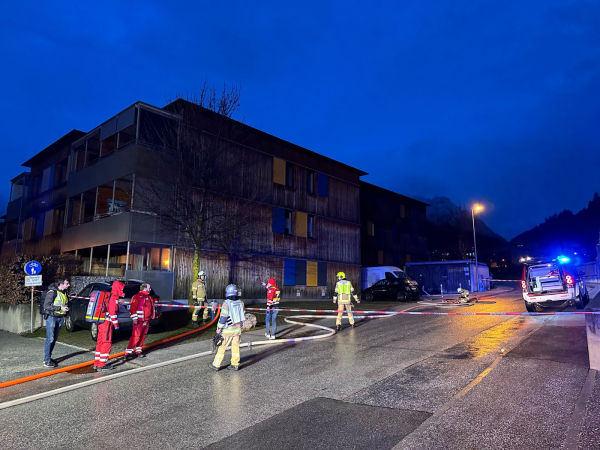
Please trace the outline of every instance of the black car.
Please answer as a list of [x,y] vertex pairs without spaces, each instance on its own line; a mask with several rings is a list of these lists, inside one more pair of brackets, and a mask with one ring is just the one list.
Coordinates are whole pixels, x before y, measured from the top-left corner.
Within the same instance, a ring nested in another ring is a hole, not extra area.
[[366,301],[383,301],[387,300],[402,301],[415,301],[419,299],[419,290],[417,282],[407,277],[401,278],[396,278],[396,277],[380,280],[363,291],[362,298]]
[[[81,328],[90,329],[93,340],[97,340],[98,327],[98,323],[87,322],[85,318],[88,305],[91,293],[96,290],[107,291],[111,291],[111,284],[104,282],[95,282],[87,285],[77,294],[69,295],[69,310],[65,318],[65,327],[69,333]],[[124,292],[125,296],[119,299],[119,303],[118,320],[120,329],[131,329],[133,326],[129,311],[129,304],[133,295],[137,294],[140,290],[141,281],[134,281],[130,280],[125,282]],[[156,318],[150,321],[150,326],[155,326],[161,322],[161,309],[158,305],[156,308]],[[160,297],[151,288],[150,295],[155,303],[159,301]]]

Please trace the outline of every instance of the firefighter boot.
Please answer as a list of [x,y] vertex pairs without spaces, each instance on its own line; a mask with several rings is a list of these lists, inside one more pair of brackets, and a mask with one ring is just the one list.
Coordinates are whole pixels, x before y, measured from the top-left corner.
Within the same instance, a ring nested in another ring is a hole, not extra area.
[[337,325],[336,328],[336,329],[338,332],[342,330],[342,329],[341,325]]

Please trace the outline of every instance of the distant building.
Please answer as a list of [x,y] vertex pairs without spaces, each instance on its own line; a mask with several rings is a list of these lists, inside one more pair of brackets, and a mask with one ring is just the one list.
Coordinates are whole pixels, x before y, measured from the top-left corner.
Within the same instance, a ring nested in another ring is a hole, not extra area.
[[361,258],[362,266],[367,267],[385,265],[403,268],[406,262],[427,260],[427,241],[425,235],[426,209],[428,204],[366,182],[361,181],[360,203],[361,213]]

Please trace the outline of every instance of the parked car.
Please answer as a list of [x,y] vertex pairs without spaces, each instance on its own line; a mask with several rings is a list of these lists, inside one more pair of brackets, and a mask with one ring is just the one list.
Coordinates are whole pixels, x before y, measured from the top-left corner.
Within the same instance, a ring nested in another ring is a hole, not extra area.
[[382,279],[363,291],[362,299],[366,301],[382,301],[386,300],[403,301],[415,301],[419,299],[419,292],[418,283],[406,276],[403,271],[404,277],[400,278],[394,278]]
[[[87,285],[77,294],[69,295],[69,310],[65,318],[65,327],[67,331],[72,332],[80,328],[90,329],[93,341],[97,339],[98,323],[86,322],[86,313],[91,293],[96,290],[107,291],[111,291],[111,284],[104,282],[95,282]],[[130,280],[125,282],[124,292],[125,296],[119,299],[119,303],[118,320],[120,329],[132,329],[133,325],[129,311],[129,304],[133,295],[139,292],[142,281],[136,280]],[[156,308],[156,318],[150,321],[150,326],[156,326],[162,322],[161,309],[158,305]],[[151,288],[150,295],[155,303],[160,301],[160,297]]]
[[526,310],[530,312],[536,312],[537,307],[563,306],[569,304],[573,305],[578,309],[583,309],[589,301],[589,295],[585,282],[581,277],[584,273],[579,271],[574,267],[567,264],[560,264],[559,260],[555,260],[549,263],[526,264],[523,268],[522,279],[521,283]]
[[375,284],[377,281],[387,279],[387,280],[399,278],[404,278],[407,276],[405,272],[399,268],[394,266],[377,266],[375,267],[363,267],[361,270],[361,290],[365,290]]

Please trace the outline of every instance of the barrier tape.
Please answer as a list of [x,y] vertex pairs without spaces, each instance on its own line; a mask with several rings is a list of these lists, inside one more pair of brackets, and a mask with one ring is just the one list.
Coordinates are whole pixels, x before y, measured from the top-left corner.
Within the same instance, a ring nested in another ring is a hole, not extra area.
[[[515,316],[520,315],[527,316],[550,315],[600,315],[600,311],[582,311],[560,312],[475,312],[471,313],[451,312],[426,312],[404,311],[381,311],[359,310],[352,310],[351,314],[365,314],[381,316],[388,315],[455,315],[474,316],[478,315],[487,316],[495,315],[500,316],[510,315]],[[309,309],[287,308],[278,308],[278,311],[324,313],[338,314],[339,310],[325,310]],[[200,306],[198,307],[185,305],[157,304],[161,306],[175,306],[189,308],[201,308],[213,309],[211,306]],[[246,311],[267,311],[267,308],[245,308]],[[215,309],[219,309],[222,307],[218,305]],[[348,312],[344,309],[344,313]]]

